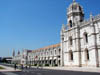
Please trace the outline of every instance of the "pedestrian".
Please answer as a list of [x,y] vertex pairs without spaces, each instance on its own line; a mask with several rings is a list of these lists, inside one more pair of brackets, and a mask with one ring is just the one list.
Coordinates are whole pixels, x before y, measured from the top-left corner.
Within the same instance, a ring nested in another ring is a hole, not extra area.
[[43,69],[43,64],[41,64],[41,69]]
[[27,65],[25,67],[27,70]]
[[39,69],[39,65],[37,65],[37,69]]
[[23,64],[21,64],[21,70],[23,70]]
[[29,70],[31,68],[31,64],[29,64]]
[[16,71],[17,66],[18,65],[14,64],[14,68]]

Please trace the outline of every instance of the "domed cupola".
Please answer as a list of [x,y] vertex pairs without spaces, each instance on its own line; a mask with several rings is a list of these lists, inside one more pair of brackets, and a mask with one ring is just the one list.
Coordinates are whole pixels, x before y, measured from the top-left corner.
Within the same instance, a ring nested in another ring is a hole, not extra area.
[[69,28],[70,28],[76,25],[78,21],[79,22],[82,22],[84,19],[84,14],[82,6],[80,6],[80,4],[75,1],[76,0],[73,0],[73,1],[72,5],[71,3],[68,9],[67,10],[67,17],[68,21],[67,21]]

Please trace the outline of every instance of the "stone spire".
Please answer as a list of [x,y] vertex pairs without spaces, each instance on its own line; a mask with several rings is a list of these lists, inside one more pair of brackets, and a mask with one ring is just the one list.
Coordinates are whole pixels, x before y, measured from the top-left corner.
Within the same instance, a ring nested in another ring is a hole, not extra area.
[[92,13],[90,13],[90,19],[94,18],[93,17]]
[[66,31],[65,30],[65,26],[66,25],[62,24],[62,32]]
[[90,14],[90,20],[92,26],[93,24],[93,16],[91,12]]
[[63,23],[62,25],[61,32],[61,36],[63,36],[66,29],[65,25]]
[[13,53],[12,55],[14,58],[15,54],[15,50],[13,48]]
[[18,55],[20,55],[20,51],[18,49]]

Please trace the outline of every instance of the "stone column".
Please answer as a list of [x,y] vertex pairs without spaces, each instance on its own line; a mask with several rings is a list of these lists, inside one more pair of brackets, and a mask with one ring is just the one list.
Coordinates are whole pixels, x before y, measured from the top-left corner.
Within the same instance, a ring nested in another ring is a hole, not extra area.
[[60,58],[61,62],[61,66],[64,66],[64,37],[65,35],[64,34],[66,29],[64,24],[63,23],[62,28],[60,33],[61,37],[61,46],[60,44],[61,48],[61,60]]
[[79,65],[77,66],[81,67],[82,66],[81,63],[82,65],[81,54],[81,47],[80,43],[81,45],[80,40],[80,29],[78,25],[77,24],[76,34],[77,34],[76,38],[78,39],[76,39],[77,43],[76,46],[78,50],[77,49],[78,55],[78,59]]
[[53,56],[51,61],[52,67],[54,65],[53,58]]
[[[63,50],[64,42],[62,39],[61,44],[61,59],[60,57],[61,62],[61,66],[64,66],[64,50],[63,52],[64,48]],[[60,38],[63,39],[63,38],[64,37]]]

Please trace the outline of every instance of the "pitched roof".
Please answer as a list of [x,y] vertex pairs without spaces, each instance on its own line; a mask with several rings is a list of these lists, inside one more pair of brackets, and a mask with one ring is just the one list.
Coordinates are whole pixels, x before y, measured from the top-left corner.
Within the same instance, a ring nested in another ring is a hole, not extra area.
[[31,51],[33,52],[37,52],[42,50],[46,50],[50,48],[53,48],[61,46],[60,45],[60,43],[56,44],[48,46],[41,48]]

